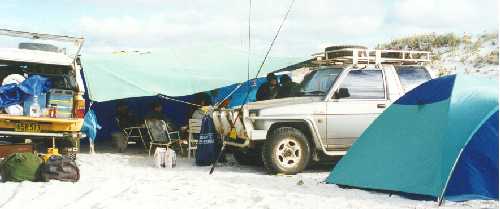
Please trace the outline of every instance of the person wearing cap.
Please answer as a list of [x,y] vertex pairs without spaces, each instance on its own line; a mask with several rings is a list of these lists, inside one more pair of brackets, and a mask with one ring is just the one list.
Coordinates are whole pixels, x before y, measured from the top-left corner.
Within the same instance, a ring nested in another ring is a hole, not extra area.
[[256,100],[259,101],[274,99],[275,99],[278,93],[278,89],[279,87],[276,75],[274,73],[270,73],[268,74],[267,75],[267,82],[261,85],[258,90],[256,96]]
[[289,75],[283,75],[282,77],[281,75],[280,82],[281,85],[278,89],[278,93],[276,98],[281,98],[292,97],[297,96],[297,95],[300,90],[300,85],[297,83],[293,82]]

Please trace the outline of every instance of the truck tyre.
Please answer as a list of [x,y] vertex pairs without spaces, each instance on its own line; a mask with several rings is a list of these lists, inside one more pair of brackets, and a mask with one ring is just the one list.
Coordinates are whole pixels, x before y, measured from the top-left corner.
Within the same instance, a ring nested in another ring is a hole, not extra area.
[[292,175],[303,171],[307,166],[311,157],[311,151],[309,143],[303,133],[298,129],[290,127],[281,127],[272,131],[268,139],[265,143],[262,150],[262,159],[265,167],[269,173],[274,174],[279,173],[288,175]]
[[66,137],[61,140],[56,140],[56,146],[59,150],[59,153],[73,160],[76,160],[78,154],[80,149],[80,138]]
[[248,165],[252,166],[261,165],[262,163],[260,152],[256,150],[248,150],[244,151],[239,149],[233,151],[233,156],[236,161],[241,165]]

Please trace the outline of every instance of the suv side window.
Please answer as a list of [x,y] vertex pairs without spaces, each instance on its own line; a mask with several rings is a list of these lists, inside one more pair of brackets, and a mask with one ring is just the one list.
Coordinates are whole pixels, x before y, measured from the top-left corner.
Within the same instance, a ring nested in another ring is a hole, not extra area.
[[385,99],[385,94],[384,81],[383,77],[382,70],[351,70],[344,80],[340,87],[341,88],[347,88],[349,95],[348,97],[343,97],[346,99]]
[[403,88],[405,92],[407,92],[418,86],[423,83],[431,79],[430,75],[429,74],[426,70],[426,69],[422,67],[412,66],[397,66],[399,67],[395,67],[400,81]]
[[326,95],[329,90],[334,82],[344,69],[340,68],[326,68],[324,69],[319,69],[312,72],[305,76],[304,80],[301,84],[301,90],[302,94],[307,96],[318,95]]

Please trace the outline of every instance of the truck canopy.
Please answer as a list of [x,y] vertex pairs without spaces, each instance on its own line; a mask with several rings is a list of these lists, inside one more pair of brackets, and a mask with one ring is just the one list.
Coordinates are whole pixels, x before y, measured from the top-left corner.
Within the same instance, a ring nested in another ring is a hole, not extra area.
[[5,61],[23,62],[32,63],[37,63],[53,65],[62,65],[69,66],[73,64],[73,58],[64,54],[60,53],[51,52],[34,50],[25,49],[7,48],[2,48],[0,51],[0,60]]

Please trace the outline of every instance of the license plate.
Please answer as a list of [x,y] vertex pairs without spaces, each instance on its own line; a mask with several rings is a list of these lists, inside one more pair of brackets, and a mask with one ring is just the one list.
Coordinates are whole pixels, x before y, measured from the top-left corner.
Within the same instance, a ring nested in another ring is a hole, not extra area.
[[16,123],[15,131],[18,132],[41,132],[41,129],[39,124],[35,123]]

